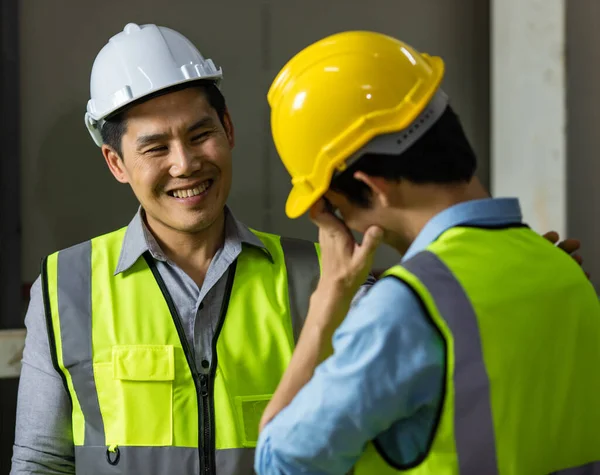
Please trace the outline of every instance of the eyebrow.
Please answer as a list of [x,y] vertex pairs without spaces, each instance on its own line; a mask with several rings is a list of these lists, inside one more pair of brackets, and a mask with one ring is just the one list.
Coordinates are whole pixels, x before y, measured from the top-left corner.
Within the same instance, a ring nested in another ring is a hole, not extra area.
[[[159,133],[155,134],[140,136],[136,141],[138,150],[150,144],[168,139],[169,135],[168,133]],[[187,133],[189,133],[203,128],[207,128],[214,127],[214,120],[209,116],[202,118],[196,122],[187,129]]]

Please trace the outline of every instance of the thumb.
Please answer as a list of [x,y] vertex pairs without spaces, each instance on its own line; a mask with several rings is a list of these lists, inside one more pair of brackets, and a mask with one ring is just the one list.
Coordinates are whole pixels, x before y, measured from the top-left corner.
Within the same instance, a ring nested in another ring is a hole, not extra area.
[[356,255],[359,261],[361,261],[372,258],[374,253],[381,242],[383,237],[383,230],[376,226],[370,226],[364,234],[362,242],[357,251]]

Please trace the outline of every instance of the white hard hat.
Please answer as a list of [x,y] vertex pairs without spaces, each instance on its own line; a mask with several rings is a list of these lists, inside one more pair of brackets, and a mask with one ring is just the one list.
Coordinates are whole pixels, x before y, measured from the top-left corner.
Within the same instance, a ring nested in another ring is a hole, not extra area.
[[139,25],[130,22],[123,30],[111,38],[98,54],[93,64],[90,83],[90,98],[85,116],[85,124],[98,147],[102,145],[101,129],[106,118],[128,104],[155,92],[181,84],[202,79],[213,80],[218,86],[223,76],[221,68],[217,68],[211,59],[205,59],[193,44],[181,34],[169,28],[157,26],[153,24]]

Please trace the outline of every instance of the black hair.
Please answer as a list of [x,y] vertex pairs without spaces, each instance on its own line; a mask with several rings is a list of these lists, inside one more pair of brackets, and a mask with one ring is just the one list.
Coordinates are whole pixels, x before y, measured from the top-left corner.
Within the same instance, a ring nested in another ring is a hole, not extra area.
[[220,120],[225,128],[224,118],[226,110],[226,104],[224,96],[214,82],[209,80],[200,80],[193,82],[187,83],[162,90],[144,97],[139,100],[127,105],[124,109],[120,110],[106,119],[101,130],[101,135],[104,143],[114,149],[122,159],[122,139],[127,127],[126,116],[127,110],[136,105],[162,95],[193,87],[201,90],[205,95],[211,107],[215,109]]
[[371,190],[365,183],[355,179],[353,175],[358,171],[374,177],[380,177],[392,181],[406,180],[418,184],[449,184],[468,183],[472,178],[476,169],[476,156],[468,140],[458,117],[451,107],[447,106],[439,119],[417,140],[406,150],[398,155],[368,153],[362,156],[345,170],[333,178],[330,189],[344,195],[355,205],[365,208],[370,206]]

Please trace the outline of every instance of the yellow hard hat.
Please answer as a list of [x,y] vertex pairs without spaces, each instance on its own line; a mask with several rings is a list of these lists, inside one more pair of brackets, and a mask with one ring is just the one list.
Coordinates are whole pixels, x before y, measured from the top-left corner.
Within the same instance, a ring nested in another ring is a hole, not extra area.
[[441,58],[419,53],[408,45],[390,36],[368,31],[350,31],[329,36],[307,47],[291,59],[283,68],[272,83],[267,96],[271,111],[271,126],[274,143],[284,165],[291,176],[293,186],[286,204],[286,214],[291,218],[297,218],[308,210],[328,189],[334,172],[346,169],[346,160],[376,136],[401,131],[408,127],[427,106],[439,88],[444,72],[444,64]]

